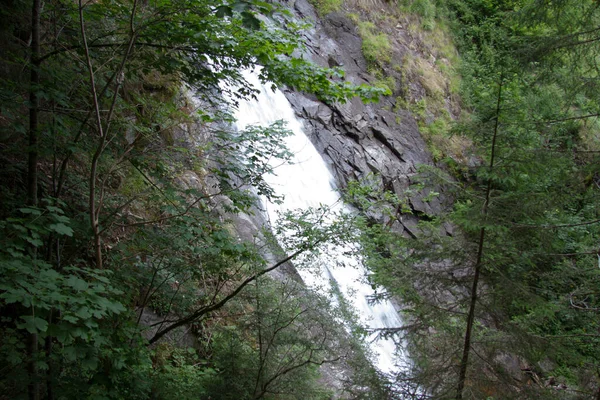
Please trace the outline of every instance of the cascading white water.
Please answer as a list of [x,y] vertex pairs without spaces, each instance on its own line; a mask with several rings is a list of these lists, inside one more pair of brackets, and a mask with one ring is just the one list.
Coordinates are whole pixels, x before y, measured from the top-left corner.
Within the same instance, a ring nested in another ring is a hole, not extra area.
[[[294,155],[291,164],[281,165],[274,165],[276,174],[266,177],[267,182],[274,188],[276,194],[285,197],[282,204],[264,204],[270,220],[275,221],[279,212],[326,205],[334,212],[351,212],[340,200],[335,188],[335,181],[321,156],[304,133],[302,124],[296,117],[291,105],[280,90],[272,91],[260,83],[256,73],[245,71],[244,78],[260,91],[256,100],[241,102],[234,114],[237,120],[236,125],[240,130],[249,125],[267,126],[279,120],[287,121],[287,128],[294,133],[285,139],[285,144]],[[328,277],[333,280],[346,300],[355,308],[360,317],[362,324],[371,329],[397,327],[401,326],[400,317],[390,302],[386,301],[370,305],[368,299],[375,294],[373,289],[364,279],[367,272],[359,261],[344,255],[344,248],[328,248],[330,254],[335,253],[335,263],[321,262],[322,272],[321,279]],[[375,335],[371,336],[370,347],[376,357],[375,366],[384,373],[391,373],[396,369],[396,365],[405,361],[395,357],[396,347],[393,341],[389,339],[375,340]],[[329,282],[316,282],[315,275],[299,270],[301,276],[310,287],[329,286]]]

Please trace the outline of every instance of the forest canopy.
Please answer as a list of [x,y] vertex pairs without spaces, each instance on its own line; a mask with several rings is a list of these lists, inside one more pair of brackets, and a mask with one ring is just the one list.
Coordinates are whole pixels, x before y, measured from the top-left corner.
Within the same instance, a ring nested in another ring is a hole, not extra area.
[[[461,116],[439,135],[466,137],[473,155],[467,162],[440,148],[442,168],[423,167],[422,187],[441,187],[454,203],[449,213],[422,219],[420,240],[402,239],[390,233],[382,256],[379,242],[370,260],[375,279],[403,299],[413,332],[407,334],[416,370],[399,380],[419,383],[432,390],[433,398],[552,398],[571,399],[596,398],[600,393],[598,376],[599,348],[598,289],[600,270],[598,260],[599,214],[598,191],[600,187],[598,164],[600,153],[598,71],[600,7],[596,1],[555,1],[533,0],[492,2],[473,0],[431,1],[403,1],[401,5],[421,18],[424,30],[447,23],[460,55]],[[457,228],[452,237],[440,236],[439,224],[449,223]],[[431,132],[436,121],[425,127]]]
[[[303,59],[302,31],[311,27],[295,18],[283,5],[261,1],[122,0],[76,1],[9,0],[0,12],[0,398],[97,399],[197,398],[218,399],[327,399],[338,394],[323,381],[323,366],[334,365],[352,373],[341,382],[349,398],[488,399],[533,398],[581,399],[600,398],[600,266],[599,262],[600,112],[598,56],[600,41],[600,2],[589,0],[402,0],[377,4],[387,15],[361,2],[315,2],[320,14],[359,9],[371,19],[389,20],[409,13],[421,23],[417,35],[444,25],[460,54],[452,65],[460,79],[460,113],[428,113],[426,102],[396,98],[396,105],[414,111],[424,134],[465,139],[472,157],[458,158],[444,148],[431,148],[436,164],[425,166],[405,198],[364,182],[350,182],[344,196],[360,210],[352,218],[322,219],[324,210],[304,210],[288,215],[286,228],[297,231],[293,245],[283,251],[268,228],[244,239],[236,230],[235,216],[253,214],[257,194],[277,201],[277,195],[263,177],[273,171],[268,160],[289,161],[283,140],[290,133],[282,123],[235,132],[226,99],[234,102],[253,97],[257,89],[244,80],[242,71],[259,67],[262,83],[310,93],[326,104],[347,101],[357,96],[368,103],[392,92],[397,83],[384,74],[393,54],[387,35],[349,11],[346,16],[356,23],[374,86],[347,83],[341,68],[322,68]],[[385,377],[369,363],[363,329],[343,323],[352,311],[292,280],[272,280],[268,274],[307,254],[318,253],[326,243],[357,238],[374,287],[384,287],[380,297],[394,297],[402,302],[406,325],[379,332],[407,347],[411,365]],[[408,198],[427,187],[431,197],[443,194],[448,208],[438,216],[412,210]],[[396,233],[392,220],[410,212],[421,220],[414,235]],[[389,210],[385,224],[373,217],[374,208]],[[444,104],[458,100],[441,98],[434,90],[429,103]]]
[[271,171],[267,159],[288,157],[281,140],[288,134],[282,123],[235,133],[225,99],[246,99],[258,90],[243,80],[242,71],[261,65],[261,80],[313,93],[324,101],[343,101],[355,96],[374,101],[384,90],[345,83],[341,70],[321,68],[291,54],[299,47],[298,30],[302,28],[282,7],[259,1],[222,2],[192,1],[110,1],[78,2],[14,0],[1,8],[0,162],[0,226],[2,241],[0,253],[1,361],[0,398],[11,392],[11,398],[272,398],[277,392],[322,399],[329,392],[317,382],[319,365],[343,359],[366,363],[357,343],[337,348],[340,340],[350,341],[342,327],[330,322],[336,310],[324,299],[293,282],[277,282],[267,279],[268,272],[317,247],[334,228],[324,226],[289,253],[274,253],[268,262],[262,249],[272,240],[266,231],[260,240],[241,240],[228,216],[251,212],[256,194],[275,196],[262,177]]

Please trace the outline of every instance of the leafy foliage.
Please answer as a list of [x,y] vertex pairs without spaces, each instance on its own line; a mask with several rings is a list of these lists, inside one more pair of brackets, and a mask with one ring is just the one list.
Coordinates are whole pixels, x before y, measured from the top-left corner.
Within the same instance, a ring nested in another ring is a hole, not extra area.
[[359,23],[359,32],[363,40],[363,54],[368,63],[377,66],[381,66],[391,61],[391,47],[389,39],[385,33],[378,33],[376,27],[372,22],[364,21]]
[[[311,251],[324,236],[316,227],[289,253],[267,263],[265,237],[260,231],[242,241],[229,217],[255,210],[257,194],[277,198],[263,177],[272,172],[268,159],[287,160],[290,155],[281,142],[288,133],[282,123],[232,133],[227,101],[251,98],[258,90],[243,79],[242,70],[260,68],[261,81],[308,91],[329,102],[344,101],[356,96],[374,102],[385,90],[346,83],[341,70],[317,67],[296,56],[303,25],[292,20],[285,8],[263,1],[216,2],[197,0],[119,1],[87,2],[13,1],[0,11],[0,69],[0,233],[0,361],[0,390],[17,398],[177,398],[220,397],[226,390],[236,394],[226,377],[233,373],[222,360],[232,354],[234,363],[249,363],[248,377],[263,376],[259,391],[240,380],[239,393],[247,398],[265,398],[275,388],[297,397],[299,390],[326,396],[318,383],[318,367],[343,332],[317,331],[327,337],[328,348],[306,353],[313,331],[301,329],[305,316],[290,325],[277,356],[295,368],[278,370],[273,357],[262,374],[253,367],[257,353],[256,326],[245,320],[236,325],[213,318],[235,300],[241,309],[251,314],[241,297],[260,276],[266,291],[271,286],[265,274],[302,253]],[[226,354],[226,331],[235,335],[240,352]],[[273,310],[290,300],[259,293],[270,300],[266,309]],[[309,325],[326,318],[315,311]],[[264,329],[275,338],[276,321]],[[284,310],[291,315],[300,305],[297,301]],[[177,343],[193,334],[192,344]]]
[[[596,129],[599,98],[587,89],[596,83],[597,34],[598,7],[594,2],[562,2],[514,1],[496,2],[459,0],[435,3],[435,18],[448,17],[453,23],[462,58],[462,95],[467,114],[451,128],[457,134],[466,134],[477,147],[480,160],[459,167],[463,175],[450,178],[440,171],[423,170],[426,186],[444,185],[444,192],[455,200],[452,212],[421,223],[418,241],[402,238],[385,227],[366,224],[364,244],[375,282],[381,283],[404,300],[409,321],[405,330],[415,367],[412,373],[397,379],[417,381],[435,397],[512,398],[574,398],[598,395],[597,361],[598,321],[597,293],[598,275],[597,245],[598,229],[597,174],[592,171],[597,163],[598,145],[588,138]],[[456,394],[457,372],[465,334],[474,267],[481,262],[484,283],[479,292],[465,393]],[[451,223],[453,236],[443,234]],[[415,7],[433,2],[410,2]],[[476,260],[480,243],[482,260]]]

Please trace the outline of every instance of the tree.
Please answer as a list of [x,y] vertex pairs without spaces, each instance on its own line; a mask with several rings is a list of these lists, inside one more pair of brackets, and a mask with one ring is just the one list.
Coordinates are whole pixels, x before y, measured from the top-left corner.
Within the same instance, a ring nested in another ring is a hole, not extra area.
[[[260,176],[269,172],[262,157],[286,153],[277,146],[281,127],[248,131],[249,140],[225,130],[196,147],[190,130],[211,134],[217,123],[232,120],[222,107],[226,92],[236,99],[251,97],[255,89],[242,80],[241,69],[262,65],[261,79],[310,91],[327,101],[341,101],[358,94],[366,100],[375,99],[382,90],[345,84],[341,71],[320,68],[290,55],[298,46],[298,25],[288,20],[284,9],[262,2],[217,3],[202,1],[168,0],[155,2],[111,1],[68,3],[53,1],[44,3],[15,0],[2,10],[2,69],[0,105],[1,172],[0,211],[2,235],[0,295],[3,319],[0,346],[4,366],[0,388],[19,396],[28,391],[28,398],[84,397],[93,396],[144,398],[152,391],[152,353],[141,338],[136,306],[163,305],[165,314],[153,343],[177,327],[198,322],[237,297],[251,282],[319,242],[310,242],[268,266],[251,243],[241,243],[223,224],[226,212],[249,212],[254,202],[247,187],[240,187],[239,182],[270,193]],[[162,304],[167,286],[177,294],[181,277],[182,293],[201,292],[191,300],[176,296]],[[275,14],[286,23],[268,29],[260,14],[270,19]],[[190,173],[205,184],[185,187],[181,181]],[[231,207],[224,210],[213,200],[228,195]],[[183,377],[191,368],[186,362],[175,366]],[[208,368],[197,380],[212,376]],[[21,73],[22,64],[29,71],[26,78]],[[209,159],[221,153],[220,161]]]
[[[597,396],[599,383],[595,374],[597,338],[596,294],[597,270],[598,204],[594,170],[598,152],[596,115],[598,106],[597,91],[590,91],[597,81],[596,49],[597,4],[593,2],[547,2],[528,1],[492,3],[456,1],[438,5],[439,16],[446,12],[458,22],[455,28],[463,60],[463,97],[465,113],[452,132],[467,135],[478,150],[478,165],[460,166],[460,161],[452,159],[454,176],[431,168],[424,168],[423,178],[426,185],[441,184],[454,200],[453,211],[442,216],[430,216],[420,224],[421,232],[417,241],[397,237],[385,227],[367,226],[365,244],[377,237],[375,243],[365,245],[374,274],[373,279],[404,299],[407,324],[388,333],[406,335],[414,367],[398,379],[419,383],[425,395],[444,398],[554,398],[562,395],[561,387],[580,391],[582,396]],[[441,236],[439,226],[449,221],[455,228],[452,238]],[[502,75],[502,107],[498,107],[498,77]],[[479,272],[479,291],[473,284]]]
[[[235,325],[226,326],[215,340],[215,362],[223,371],[221,378],[223,387],[237,386],[237,390],[228,390],[224,398],[249,398],[256,399],[286,396],[293,398],[328,398],[331,394],[315,382],[318,376],[318,367],[324,364],[340,364],[351,355],[349,346],[343,344],[349,340],[341,320],[335,320],[337,314],[327,299],[317,296],[293,281],[277,282],[266,277],[255,281],[254,287],[241,297],[242,302],[229,309],[240,314],[240,308],[252,307],[254,311],[241,321],[237,321]],[[231,352],[246,352],[241,357]],[[250,336],[250,340],[242,338]]]

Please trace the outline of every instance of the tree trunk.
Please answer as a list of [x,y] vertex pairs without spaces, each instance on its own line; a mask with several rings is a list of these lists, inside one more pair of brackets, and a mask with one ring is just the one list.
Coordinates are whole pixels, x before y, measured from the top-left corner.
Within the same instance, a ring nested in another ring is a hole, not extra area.
[[27,196],[29,205],[37,205],[37,180],[38,158],[38,151],[37,147],[39,123],[39,100],[37,91],[39,90],[39,68],[40,64],[39,60],[40,54],[40,26],[41,0],[34,0],[32,7],[31,47],[30,66],[30,76],[29,99],[30,104],[29,115],[29,139],[28,162]]
[[105,124],[103,127],[102,117],[100,111],[100,102],[96,86],[94,71],[91,58],[88,44],[83,10],[84,8],[83,1],[79,0],[79,9],[80,31],[85,53],[85,57],[90,81],[90,92],[92,99],[96,126],[100,139],[92,160],[89,179],[89,202],[90,222],[92,229],[94,240],[94,250],[97,269],[103,269],[103,263],[101,232],[99,224],[99,220],[102,206],[102,198],[97,206],[96,203],[96,186],[98,170],[98,164],[108,142],[107,136],[118,97],[119,92],[119,88],[122,83],[122,75],[127,61],[130,55],[137,37],[137,35],[134,24],[134,19],[137,9],[137,0],[133,1],[132,9],[130,17],[130,37],[127,49],[115,74],[117,80],[115,90],[108,113],[105,119]]
[[[33,0],[31,18],[31,48],[30,59],[29,116],[29,138],[28,161],[27,186],[27,203],[32,206],[37,206],[38,200],[38,193],[37,189],[38,183],[38,150],[37,148],[39,124],[39,100],[37,91],[39,90],[40,38],[41,0]],[[28,363],[27,368],[29,377],[28,392],[28,396],[29,400],[39,400],[39,386],[36,359],[38,352],[38,335],[34,333],[28,335],[27,342],[27,347]]]
[[[481,227],[478,244],[478,249],[472,286],[470,304],[467,320],[462,358],[460,363],[456,399],[461,400],[465,384],[468,362],[470,351],[472,332],[474,322],[478,285],[482,265],[485,237],[485,227]],[[492,173],[494,166],[496,142],[498,131],[500,107],[501,103],[503,79],[503,73],[500,78],[496,109],[495,125],[493,134],[489,169]],[[482,214],[485,218],[487,214],[492,186],[491,180],[488,180],[485,199],[482,209]]]

